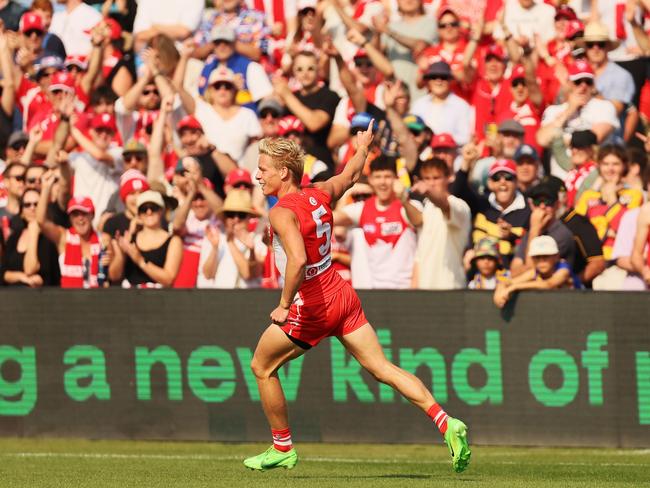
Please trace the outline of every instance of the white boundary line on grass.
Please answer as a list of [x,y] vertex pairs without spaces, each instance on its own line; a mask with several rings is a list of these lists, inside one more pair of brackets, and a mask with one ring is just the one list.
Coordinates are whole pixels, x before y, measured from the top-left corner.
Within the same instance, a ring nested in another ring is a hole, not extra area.
[[[242,461],[245,456],[229,456],[165,454],[129,454],[107,453],[81,453],[59,452],[17,452],[15,453],[1,453],[0,457],[31,458],[71,458],[94,459],[140,459],[163,460],[216,461]],[[407,459],[363,458],[308,457],[301,457],[301,461],[323,463],[334,463],[357,464],[369,463],[374,464],[448,464],[448,461],[432,461]],[[509,465],[542,465],[595,467],[593,466],[614,467],[626,467],[643,466],[638,463],[601,463],[571,462],[543,463],[512,461],[489,461],[488,464]]]

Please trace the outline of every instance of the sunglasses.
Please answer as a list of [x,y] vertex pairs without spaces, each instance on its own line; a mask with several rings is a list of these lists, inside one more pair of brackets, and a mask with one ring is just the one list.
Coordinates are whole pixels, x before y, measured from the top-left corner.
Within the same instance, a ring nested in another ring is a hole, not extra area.
[[198,193],[193,197],[193,201],[203,201],[205,200],[205,196],[203,194],[199,193]]
[[556,200],[551,197],[541,196],[543,197],[537,197],[532,199],[532,202],[534,206],[540,206],[543,204],[548,207],[549,207],[555,204]]
[[215,82],[212,86],[215,90],[220,90],[224,89],[226,90],[230,90],[234,89],[234,87],[230,82],[222,81],[217,81],[219,82]]
[[23,182],[25,181],[25,177],[22,173],[21,175],[11,175],[8,177],[17,180],[15,181]]
[[274,110],[270,109],[265,109],[260,112],[260,117],[261,119],[265,119],[269,116],[270,116],[274,119],[278,119],[280,115]]
[[507,172],[498,172],[490,177],[490,179],[494,182],[498,182],[503,179],[506,181],[511,182],[515,180],[515,175],[512,174]]
[[593,79],[589,78],[581,78],[583,79],[579,79],[572,82],[575,86],[579,86],[582,84],[584,84],[590,87],[594,85],[594,83]]
[[524,157],[522,156],[517,162],[516,160],[516,165],[519,166],[527,164],[530,165],[536,165],[536,161],[530,157]]
[[526,86],[526,82],[525,79],[521,78],[516,78],[518,79],[513,80],[511,84],[512,87],[515,88],[521,86]]
[[370,60],[361,58],[363,59],[356,59],[354,62],[355,66],[359,68],[369,68],[373,66],[373,64]]
[[142,95],[147,96],[153,94],[154,94],[159,97],[159,93],[157,89],[146,89],[142,91]]
[[225,44],[230,46],[232,43],[230,41],[222,39],[217,39],[219,40],[214,40],[213,43],[216,47],[217,46]]
[[78,66],[76,65],[70,65],[65,68],[66,70],[67,71],[72,73],[75,72],[83,72],[84,70]]
[[438,27],[441,29],[447,28],[450,27],[456,28],[460,26],[460,22],[458,21],[451,21],[453,22],[443,23],[438,23]]
[[40,182],[41,179],[37,177],[30,177],[25,179],[28,184],[34,184]]
[[44,34],[44,32],[36,29],[33,29],[29,30],[24,32],[24,33],[26,37],[32,37],[30,36],[35,35],[38,37],[42,37]]
[[37,77],[38,79],[45,78],[53,76],[56,72],[56,70],[52,70],[54,71],[45,71],[37,74]]
[[38,204],[38,202],[24,202],[22,205],[23,208],[36,208]]
[[599,41],[595,42],[586,42],[585,44],[588,49],[590,49],[594,47],[598,47],[600,49],[605,49],[607,45],[607,42],[605,41]]
[[237,218],[241,220],[246,220],[249,216],[249,214],[245,212],[225,211],[223,215],[227,218]]
[[252,188],[252,186],[245,182],[239,182],[232,185],[234,189],[248,189]]
[[353,202],[364,201],[368,199],[373,196],[371,193],[360,193],[352,195]]
[[128,162],[134,159],[138,162],[140,162],[144,161],[144,156],[140,154],[134,154],[130,153],[128,154],[124,154],[123,157],[124,162]]
[[448,81],[451,79],[447,76],[443,75],[428,75],[424,77],[427,80],[435,80]]
[[138,213],[140,214],[144,214],[149,212],[149,211],[153,213],[160,211],[161,209],[159,206],[153,203],[145,203],[138,208]]
[[23,142],[17,142],[19,143],[15,143],[10,146],[13,150],[17,151],[25,148],[27,144]]

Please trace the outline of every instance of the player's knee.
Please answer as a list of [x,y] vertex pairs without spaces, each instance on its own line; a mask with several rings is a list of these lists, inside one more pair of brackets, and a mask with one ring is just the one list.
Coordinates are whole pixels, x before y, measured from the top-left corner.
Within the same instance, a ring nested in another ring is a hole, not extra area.
[[263,361],[262,361],[256,356],[254,356],[250,364],[250,368],[254,375],[258,379],[268,379],[271,375],[273,371],[271,367]]

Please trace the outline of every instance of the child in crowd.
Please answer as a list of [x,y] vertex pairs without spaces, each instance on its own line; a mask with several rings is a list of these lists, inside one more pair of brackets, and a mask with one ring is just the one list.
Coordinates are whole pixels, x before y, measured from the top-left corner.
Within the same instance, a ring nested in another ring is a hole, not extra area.
[[544,290],[565,288],[572,289],[581,287],[579,280],[573,273],[569,264],[564,260],[560,258],[560,252],[557,244],[553,237],[546,235],[541,235],[531,241],[528,253],[534,263],[534,268],[527,271],[508,282],[500,283],[496,287],[494,295],[494,302],[497,307],[503,308],[514,292],[524,290]]
[[479,240],[474,248],[474,256],[471,261],[472,267],[476,272],[473,276],[468,285],[468,289],[479,290],[477,289],[494,290],[497,286],[497,284],[506,281],[509,277],[508,271],[502,268],[502,266],[497,248],[498,241],[490,237],[486,237]]

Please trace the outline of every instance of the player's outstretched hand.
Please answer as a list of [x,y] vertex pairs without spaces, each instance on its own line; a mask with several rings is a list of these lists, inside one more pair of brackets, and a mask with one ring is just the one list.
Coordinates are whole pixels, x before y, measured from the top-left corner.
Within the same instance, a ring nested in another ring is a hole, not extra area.
[[290,310],[281,306],[277,306],[271,313],[270,316],[271,320],[274,324],[283,325],[286,321]]
[[369,123],[368,127],[365,131],[361,132],[361,131],[357,132],[357,147],[359,148],[363,147],[368,148],[372,142],[374,136],[373,131],[375,120],[373,117]]

